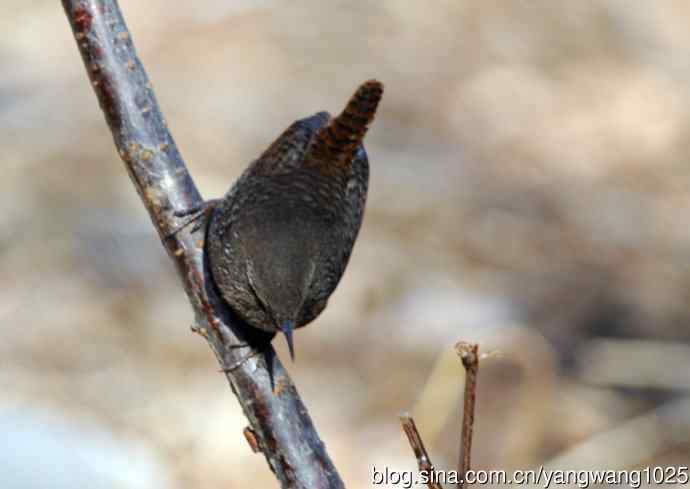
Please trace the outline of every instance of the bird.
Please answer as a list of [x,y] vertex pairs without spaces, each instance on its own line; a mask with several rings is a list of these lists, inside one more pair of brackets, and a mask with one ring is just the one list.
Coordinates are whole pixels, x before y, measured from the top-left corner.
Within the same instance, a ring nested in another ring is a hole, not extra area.
[[224,301],[250,326],[269,333],[282,333],[286,339],[291,359],[295,359],[293,331],[310,323],[321,314],[344,273],[362,223],[369,182],[369,164],[363,141],[383,94],[383,86],[379,81],[369,80],[360,85],[339,115],[335,117],[324,111],[294,122],[255,160],[245,170],[230,189],[214,206],[210,213],[205,243],[212,278]]

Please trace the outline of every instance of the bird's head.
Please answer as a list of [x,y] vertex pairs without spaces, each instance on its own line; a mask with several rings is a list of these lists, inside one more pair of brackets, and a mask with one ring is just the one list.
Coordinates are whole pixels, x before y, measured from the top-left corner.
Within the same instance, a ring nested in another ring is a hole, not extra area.
[[260,307],[264,309],[266,317],[270,324],[262,325],[263,329],[283,333],[287,341],[291,357],[294,361],[293,330],[300,326],[299,321],[314,277],[315,267],[313,254],[298,230],[291,230],[281,236],[278,228],[274,226],[272,239],[264,244],[263,252],[252,257],[248,265],[248,273],[249,283]]

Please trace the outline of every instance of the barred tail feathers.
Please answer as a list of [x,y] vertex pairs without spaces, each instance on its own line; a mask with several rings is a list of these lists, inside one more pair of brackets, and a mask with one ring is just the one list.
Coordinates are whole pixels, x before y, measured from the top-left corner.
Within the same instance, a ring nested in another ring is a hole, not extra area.
[[369,125],[373,120],[383,93],[383,85],[375,80],[369,80],[361,85],[350,99],[342,113],[329,121],[328,125],[319,130],[315,137],[313,149],[315,156],[326,156],[329,160],[333,159],[338,163],[351,164],[353,154],[362,142],[367,131]]

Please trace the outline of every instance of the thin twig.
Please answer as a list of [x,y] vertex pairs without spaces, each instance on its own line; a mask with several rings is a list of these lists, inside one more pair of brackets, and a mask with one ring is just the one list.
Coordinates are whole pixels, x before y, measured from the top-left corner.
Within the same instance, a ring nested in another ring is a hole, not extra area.
[[436,481],[439,479],[435,476],[436,473],[435,468],[429,457],[421,437],[417,429],[413,419],[408,413],[402,413],[400,417],[401,424],[415,455],[418,465],[420,475],[425,475],[427,480],[427,486],[431,489],[443,489],[442,485]]
[[455,347],[458,354],[466,371],[465,386],[463,400],[463,410],[461,440],[459,453],[458,472],[458,480],[457,487],[461,489],[465,487],[465,478],[467,473],[471,467],[471,455],[476,395],[477,377],[479,356],[478,355],[478,344],[459,342]]
[[203,201],[170,134],[116,0],[61,0],[67,15],[93,87],[113,136],[116,147],[168,253],[175,263],[195,315],[195,330],[207,340],[239,401],[249,422],[256,446],[260,448],[283,488],[344,488],[343,484],[333,465],[291,380],[271,347],[237,347],[246,344],[246,329],[218,297],[210,283],[204,264],[203,231],[188,227],[173,233],[185,222],[175,214],[188,209],[202,208]]

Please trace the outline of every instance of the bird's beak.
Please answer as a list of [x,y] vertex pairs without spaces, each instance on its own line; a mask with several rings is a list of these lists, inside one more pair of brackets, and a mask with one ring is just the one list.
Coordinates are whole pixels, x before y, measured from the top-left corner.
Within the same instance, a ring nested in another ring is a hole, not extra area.
[[284,321],[279,327],[285,336],[288,346],[290,355],[293,362],[294,362],[294,351],[293,338],[294,322],[290,321]]

